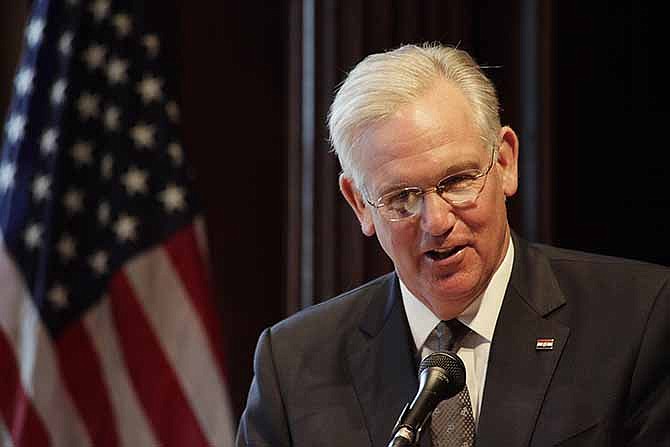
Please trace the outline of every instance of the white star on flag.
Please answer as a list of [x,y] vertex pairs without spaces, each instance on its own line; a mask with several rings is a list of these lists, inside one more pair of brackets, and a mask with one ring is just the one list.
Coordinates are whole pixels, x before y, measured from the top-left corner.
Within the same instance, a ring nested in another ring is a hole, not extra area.
[[41,224],[37,223],[34,223],[28,226],[24,234],[24,239],[26,246],[30,249],[34,249],[38,247],[41,243],[41,238],[43,230]]
[[45,25],[44,21],[38,18],[31,20],[28,26],[26,34],[28,46],[32,47],[36,46],[40,42],[41,42]]
[[126,190],[129,195],[133,195],[139,193],[147,193],[147,180],[148,176],[146,172],[135,167],[131,167],[122,177],[122,182],[125,186]]
[[163,81],[158,78],[150,76],[145,76],[139,84],[138,83],[137,89],[138,93],[142,96],[143,103],[147,104],[154,100],[158,101],[162,99],[163,95],[161,90]]
[[50,94],[50,99],[53,105],[57,105],[62,103],[65,97],[65,91],[67,86],[67,82],[64,79],[60,79],[53,83]]
[[4,192],[10,188],[14,186],[14,180],[16,171],[16,167],[14,163],[8,162],[3,162],[0,166],[0,192]]
[[126,242],[130,240],[135,240],[137,236],[136,231],[136,227],[138,223],[137,219],[124,214],[117,220],[114,226],[114,230],[117,235],[117,239],[121,242]]
[[173,161],[176,165],[181,165],[183,161],[183,152],[180,144],[176,143],[170,143],[168,146],[168,152]]
[[105,60],[107,49],[103,45],[95,44],[88,47],[84,52],[82,57],[86,64],[89,69],[92,70],[96,69],[102,66]]
[[105,109],[104,116],[104,125],[106,130],[111,131],[115,131],[119,129],[120,121],[120,111],[117,107],[113,106],[109,106]]
[[48,296],[49,301],[55,308],[60,309],[66,308],[69,304],[68,296],[68,292],[66,288],[59,284],[57,284],[50,289]]
[[31,91],[33,86],[34,72],[31,68],[26,67],[21,69],[14,80],[16,93],[20,96],[23,96]]
[[64,200],[64,204],[68,211],[72,214],[80,212],[83,208],[83,195],[79,190],[72,189],[65,193]]
[[154,144],[154,133],[155,129],[154,126],[149,125],[141,123],[134,126],[131,130],[131,137],[134,141],[136,146],[139,148],[151,148]]
[[94,271],[101,275],[106,273],[107,269],[108,257],[107,253],[101,250],[89,258],[89,262]]
[[22,138],[23,138],[26,121],[25,116],[21,114],[16,115],[12,115],[8,121],[6,125],[6,131],[8,140],[12,145]]
[[176,102],[174,101],[169,101],[166,105],[166,111],[170,120],[174,123],[178,123],[179,119],[179,108]]
[[143,37],[142,42],[146,49],[150,57],[157,57],[160,47],[160,41],[158,37],[154,34],[148,34]]
[[128,62],[124,60],[115,57],[111,59],[107,66],[107,76],[111,84],[116,84],[123,83],[127,81],[127,75],[126,71],[128,68]]
[[159,194],[159,198],[163,203],[167,212],[173,212],[179,210],[183,210],[185,207],[185,197],[184,190],[174,184],[170,184]]
[[73,238],[69,234],[64,234],[59,241],[57,245],[57,250],[60,255],[62,260],[65,263],[69,261],[76,256],[76,244]]
[[116,29],[119,38],[123,38],[127,36],[131,31],[132,27],[132,23],[130,17],[126,14],[116,14],[113,18],[113,24]]
[[113,166],[114,162],[113,158],[110,154],[106,154],[103,158],[101,162],[101,174],[104,179],[110,179],[113,173]]
[[59,51],[65,55],[69,55],[71,51],[72,47],[73,33],[69,31],[64,32],[59,40]]
[[92,163],[92,151],[93,149],[90,143],[86,142],[78,142],[72,146],[71,155],[75,161],[78,166],[88,165]]
[[109,203],[105,202],[104,202],[99,205],[97,215],[99,221],[102,226],[106,226],[109,222],[111,213],[111,211]]
[[108,16],[109,12],[110,4],[108,0],[96,0],[90,7],[90,11],[93,15],[94,19],[98,22],[101,21]]
[[51,179],[49,175],[38,175],[33,182],[33,186],[32,190],[35,201],[40,201],[47,198],[50,195]]
[[83,121],[88,119],[97,117],[99,114],[99,102],[100,98],[96,95],[85,92],[79,98],[77,104],[78,110]]
[[52,127],[44,131],[41,137],[40,141],[40,145],[41,151],[44,155],[48,155],[54,152],[56,148],[56,143],[59,135],[57,129]]

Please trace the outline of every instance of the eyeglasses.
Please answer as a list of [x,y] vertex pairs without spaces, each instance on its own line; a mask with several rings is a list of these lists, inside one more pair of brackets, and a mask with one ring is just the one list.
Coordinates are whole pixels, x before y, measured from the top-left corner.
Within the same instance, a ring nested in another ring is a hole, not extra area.
[[419,214],[423,205],[423,197],[428,194],[434,192],[453,207],[467,207],[474,203],[485,185],[486,178],[492,167],[495,159],[496,150],[494,146],[491,150],[491,157],[490,162],[486,170],[470,169],[448,176],[439,181],[436,186],[424,189],[417,187],[407,187],[384,194],[373,202],[366,198],[367,203],[377,209],[384,218],[390,221],[398,221],[411,218]]

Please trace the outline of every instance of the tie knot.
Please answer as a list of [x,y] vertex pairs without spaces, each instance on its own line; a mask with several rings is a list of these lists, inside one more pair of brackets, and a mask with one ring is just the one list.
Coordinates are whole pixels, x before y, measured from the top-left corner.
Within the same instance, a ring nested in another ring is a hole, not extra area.
[[432,334],[434,341],[432,348],[438,351],[453,351],[457,350],[466,334],[469,332],[469,328],[462,323],[457,319],[453,319],[449,320],[443,320],[437,325]]

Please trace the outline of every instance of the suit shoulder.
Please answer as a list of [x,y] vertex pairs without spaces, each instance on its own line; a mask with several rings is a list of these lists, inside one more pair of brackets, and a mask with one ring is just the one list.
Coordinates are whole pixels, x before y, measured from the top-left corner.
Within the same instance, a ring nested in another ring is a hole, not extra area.
[[380,293],[387,295],[395,283],[395,273],[389,273],[360,286],[320,303],[312,305],[277,323],[271,329],[273,334],[298,331],[305,332],[312,330],[325,331],[330,328],[343,328],[358,324],[362,315],[366,310],[372,299]]
[[662,276],[668,276],[670,273],[670,268],[665,266],[637,260],[568,249],[537,243],[529,243],[530,250],[535,250],[541,252],[553,265],[568,264],[573,263],[577,265],[588,266],[595,268],[602,268],[610,270],[620,269],[630,271],[643,271],[651,273],[656,273]]
[[[565,249],[539,244],[530,244],[529,249],[540,253],[549,263],[557,279],[564,291],[581,291],[582,296],[602,297],[606,296],[610,297],[619,296],[621,302],[642,300],[646,301],[651,300],[664,288],[670,283],[670,268],[664,266],[636,260]],[[625,296],[635,296],[638,300],[627,300]]]

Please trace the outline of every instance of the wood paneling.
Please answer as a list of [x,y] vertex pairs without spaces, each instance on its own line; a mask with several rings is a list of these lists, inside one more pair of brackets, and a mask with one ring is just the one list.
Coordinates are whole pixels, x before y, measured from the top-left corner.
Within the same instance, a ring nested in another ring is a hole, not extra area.
[[235,410],[238,415],[244,405],[252,373],[252,353],[261,330],[285,316],[284,275],[285,257],[281,243],[285,234],[287,143],[287,30],[285,5],[281,2],[268,3],[261,7],[250,2],[213,2],[180,4],[179,43],[184,147],[198,174],[197,187],[205,206],[213,271],[216,281],[228,362],[228,377]]

